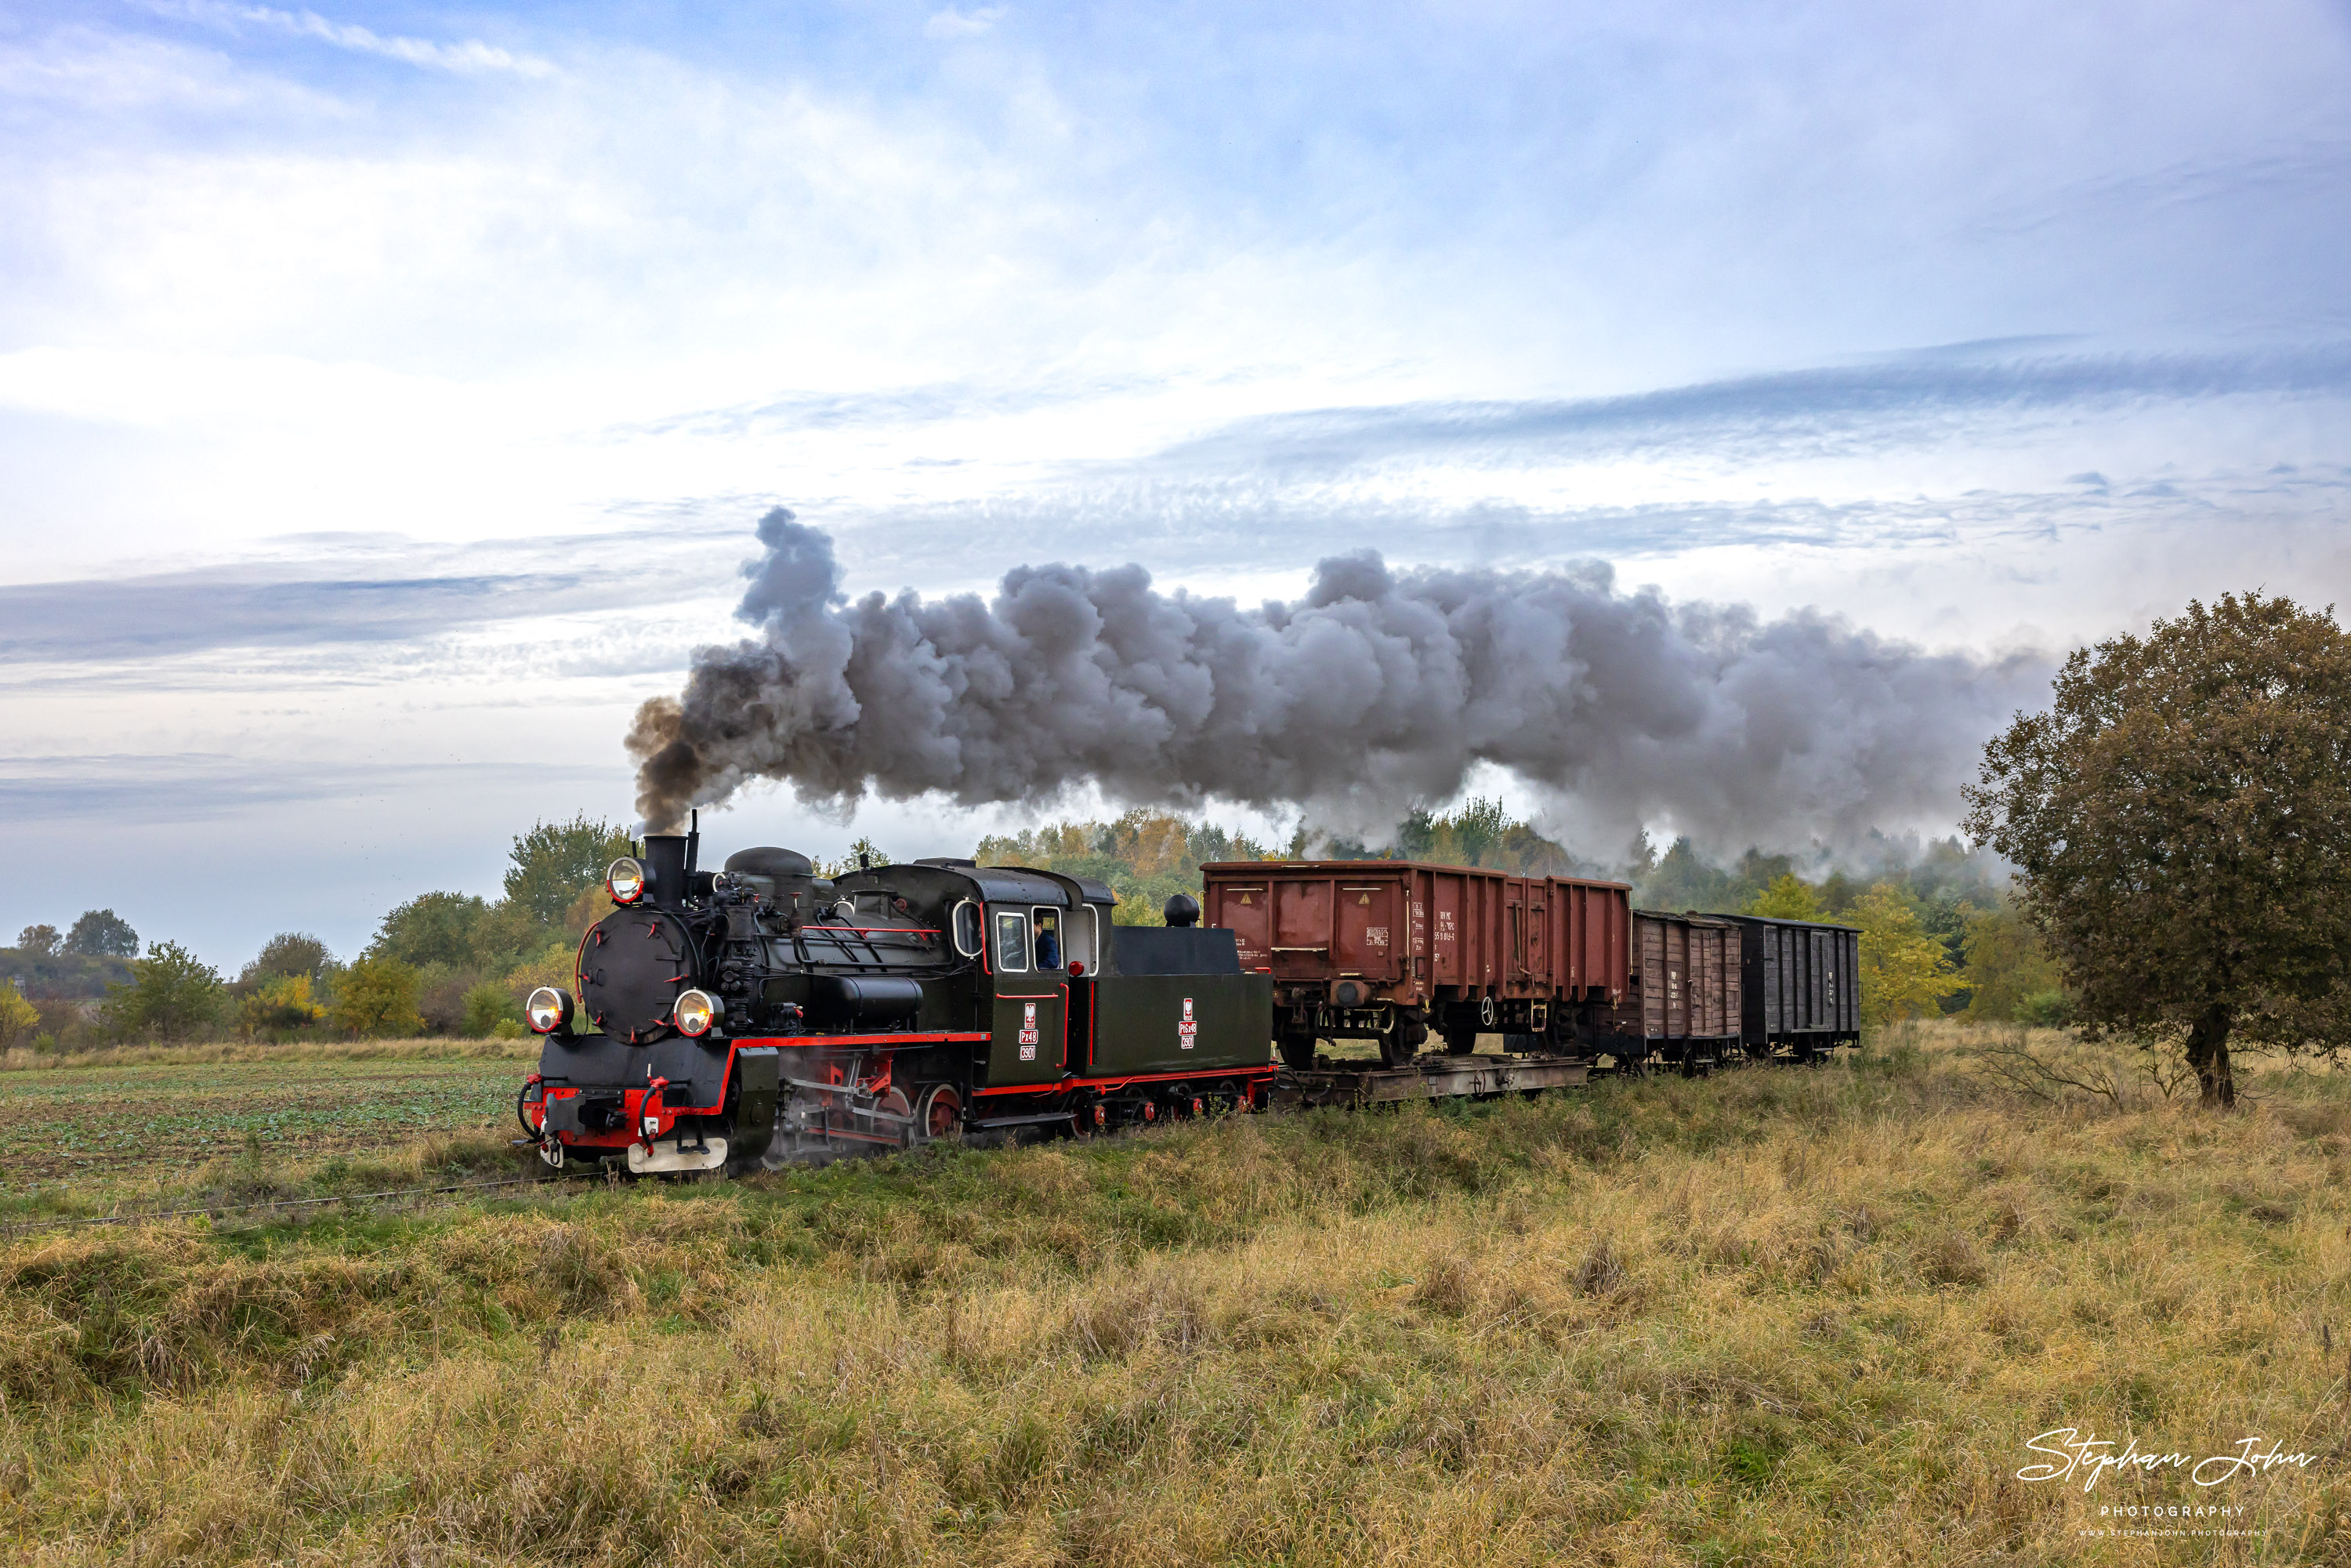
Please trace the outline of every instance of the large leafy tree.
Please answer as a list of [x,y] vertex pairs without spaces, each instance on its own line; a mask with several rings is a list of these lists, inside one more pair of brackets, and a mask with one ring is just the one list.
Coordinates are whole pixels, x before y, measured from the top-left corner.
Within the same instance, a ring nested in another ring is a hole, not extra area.
[[633,843],[623,827],[581,814],[567,823],[542,822],[515,840],[503,885],[507,900],[528,910],[538,925],[549,926],[559,921],[582,891],[601,883],[612,860],[633,852]]
[[306,933],[282,932],[270,938],[257,956],[246,966],[240,976],[241,984],[260,985],[274,977],[307,977],[315,984],[324,977],[333,961],[331,953],[319,937]]
[[2050,711],[2019,718],[1987,747],[1980,782],[1967,788],[1970,832],[2021,866],[2018,904],[2061,963],[2086,1033],[2116,1032],[2181,1044],[2208,1106],[2234,1103],[2231,1043],[2333,1048],[2334,1039],[2309,1040],[2312,1027],[2330,1027],[2351,966],[2351,643],[2332,615],[2256,593],[2189,605],[2179,617],[2073,653],[2058,677]]
[[400,904],[383,917],[377,935],[368,950],[371,956],[387,958],[418,968],[434,963],[460,969],[475,963],[477,947],[489,906],[479,896],[448,892],[431,892]]
[[1861,1022],[1865,1029],[1876,1029],[1895,1019],[1928,1016],[1938,1010],[1941,999],[1954,988],[1950,964],[1943,946],[1921,924],[1915,905],[1895,883],[1880,883],[1856,900],[1844,918],[1860,928],[1858,945]]
[[140,939],[131,926],[110,909],[86,911],[76,922],[64,939],[63,951],[73,955],[133,957],[140,952]]

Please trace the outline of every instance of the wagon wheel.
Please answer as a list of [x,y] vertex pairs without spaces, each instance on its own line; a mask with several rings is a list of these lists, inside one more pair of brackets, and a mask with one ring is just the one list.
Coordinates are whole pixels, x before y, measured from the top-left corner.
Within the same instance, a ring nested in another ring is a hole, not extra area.
[[1317,1040],[1312,1035],[1286,1034],[1280,1037],[1278,1043],[1279,1053],[1285,1066],[1295,1071],[1306,1071],[1314,1069]]
[[1397,1025],[1378,1036],[1381,1059],[1384,1066],[1394,1068],[1410,1065],[1418,1052],[1419,1042],[1412,1038],[1412,1032],[1408,1026]]
[[962,1100],[956,1089],[948,1084],[935,1084],[922,1092],[913,1128],[913,1141],[916,1144],[950,1140],[959,1137],[962,1125]]
[[1449,1055],[1461,1056],[1474,1053],[1478,1037],[1476,1030],[1460,1029],[1446,1030],[1443,1035],[1446,1050]]

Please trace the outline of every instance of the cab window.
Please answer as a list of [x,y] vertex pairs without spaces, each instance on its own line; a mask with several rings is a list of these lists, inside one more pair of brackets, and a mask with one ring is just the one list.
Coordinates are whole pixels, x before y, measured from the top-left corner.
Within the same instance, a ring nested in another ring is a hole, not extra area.
[[1063,967],[1065,956],[1061,944],[1059,911],[1040,906],[1032,911],[1035,936],[1034,947],[1039,970],[1058,970]]
[[984,930],[982,915],[977,905],[967,900],[958,904],[954,910],[952,919],[952,936],[956,951],[966,958],[977,958],[982,954]]
[[1095,910],[1091,904],[1071,909],[1066,917],[1062,936],[1063,956],[1065,965],[1082,963],[1088,974],[1096,973],[1100,967],[1097,958],[1098,941],[1096,932]]
[[999,973],[1026,972],[1029,967],[1028,927],[1028,917],[1019,911],[998,911],[995,915],[996,944],[994,956],[994,968]]

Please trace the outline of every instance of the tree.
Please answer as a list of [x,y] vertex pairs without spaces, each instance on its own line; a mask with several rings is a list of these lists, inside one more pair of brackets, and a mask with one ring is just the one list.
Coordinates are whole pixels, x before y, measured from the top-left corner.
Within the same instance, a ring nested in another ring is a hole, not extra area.
[[1748,902],[1741,913],[1765,917],[1814,922],[1821,917],[1813,889],[1792,872],[1786,872],[1774,878],[1764,890]]
[[1677,838],[1648,876],[1635,888],[1635,900],[1643,907],[1672,911],[1729,907],[1730,881],[1728,874],[1706,862],[1687,835]]
[[240,984],[260,984],[274,977],[308,976],[314,983],[323,976],[333,958],[322,940],[308,934],[287,932],[273,936],[240,974]]
[[335,1029],[355,1035],[400,1035],[420,1033],[424,1023],[418,1010],[419,975],[414,967],[395,958],[371,955],[357,958],[340,976],[330,1017]]
[[2345,988],[2351,958],[2351,640],[2326,612],[2253,593],[2190,604],[2179,618],[2073,653],[2056,680],[2052,709],[2017,719],[1987,747],[1979,782],[1967,787],[1969,832],[2020,866],[2018,907],[2056,955],[2086,1036],[2111,1031],[2178,1045],[2197,1074],[2207,1107],[2235,1103],[2231,1042],[2299,1050],[2303,1030]]
[[1916,909],[1898,886],[1880,882],[1855,901],[1846,919],[1859,928],[1860,1008],[1862,1027],[1872,1030],[1897,1019],[1921,1016],[1938,1009],[1943,997],[1951,990],[1951,965],[1943,945],[1922,926]]
[[582,891],[601,883],[612,861],[635,852],[633,841],[622,826],[587,817],[584,812],[567,823],[541,822],[514,841],[503,885],[507,899],[527,910],[538,925],[554,925]]
[[2001,1021],[2038,1022],[2064,1011],[2063,971],[2032,926],[2011,905],[1976,913],[1967,923],[1963,942],[1965,963],[1964,978],[1972,990],[1968,1017]]
[[398,905],[384,917],[368,953],[414,967],[438,963],[454,967],[467,967],[476,961],[477,936],[490,908],[479,895],[432,891]]
[[175,942],[152,944],[146,957],[131,961],[132,981],[110,985],[106,1013],[110,1025],[124,1032],[147,1031],[167,1040],[179,1039],[219,1019],[227,997],[219,972],[202,963]]
[[25,997],[13,979],[0,981],[0,1051],[13,1047],[18,1039],[37,1027],[41,1016],[37,1008]]
[[64,940],[63,952],[75,955],[132,957],[140,952],[140,941],[134,930],[110,908],[85,912],[75,923]]
[[51,957],[58,953],[62,938],[55,926],[44,924],[28,926],[20,931],[16,946],[30,956]]

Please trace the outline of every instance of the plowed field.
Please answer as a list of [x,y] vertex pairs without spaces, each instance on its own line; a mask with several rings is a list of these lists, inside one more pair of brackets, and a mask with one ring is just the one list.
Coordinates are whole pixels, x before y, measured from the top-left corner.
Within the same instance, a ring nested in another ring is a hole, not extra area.
[[136,1166],[162,1169],[249,1151],[296,1160],[389,1147],[421,1134],[496,1127],[507,1114],[527,1063],[475,1059],[368,1061],[302,1060],[72,1068],[0,1073],[0,1191],[75,1176],[110,1177]]

